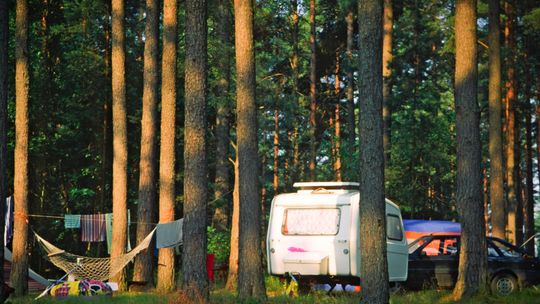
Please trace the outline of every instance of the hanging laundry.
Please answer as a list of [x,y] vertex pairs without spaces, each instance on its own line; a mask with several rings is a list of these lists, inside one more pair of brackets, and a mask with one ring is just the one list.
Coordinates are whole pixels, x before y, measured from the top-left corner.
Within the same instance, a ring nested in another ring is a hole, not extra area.
[[[109,255],[111,251],[112,239],[112,226],[113,214],[108,212],[105,216],[106,235],[107,241],[107,249]],[[128,223],[127,230],[127,244],[126,251],[128,252],[132,250],[129,237],[130,235],[130,230],[131,220],[130,211],[128,208],[127,215],[127,219]]]
[[65,216],[64,214],[64,219],[65,229],[71,229],[80,228],[81,224],[81,215],[73,214],[66,214]]
[[105,218],[104,214],[92,214],[90,215],[81,215],[81,219],[80,222],[81,226],[82,242],[99,242],[105,240]]
[[156,248],[166,248],[175,247],[182,244],[182,234],[183,218],[175,221],[167,223],[157,225],[156,236]]
[[5,203],[6,203],[4,211],[5,211],[4,217],[5,221],[4,234],[4,244],[9,244],[7,243],[11,241],[13,234],[13,210],[14,212],[13,200],[11,196],[7,198],[6,199]]

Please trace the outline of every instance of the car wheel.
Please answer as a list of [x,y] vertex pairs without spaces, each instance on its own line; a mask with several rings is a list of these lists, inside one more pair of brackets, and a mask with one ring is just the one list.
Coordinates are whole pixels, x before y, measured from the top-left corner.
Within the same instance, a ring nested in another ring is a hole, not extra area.
[[491,285],[491,289],[494,294],[502,295],[504,296],[508,295],[512,293],[518,289],[517,281],[516,279],[513,275],[509,274],[499,274],[492,280]]

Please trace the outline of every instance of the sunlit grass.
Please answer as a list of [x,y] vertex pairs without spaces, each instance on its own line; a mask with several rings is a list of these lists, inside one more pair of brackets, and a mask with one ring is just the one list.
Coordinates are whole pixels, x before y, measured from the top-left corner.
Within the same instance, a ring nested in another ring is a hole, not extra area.
[[[211,303],[222,304],[234,304],[238,303],[247,304],[270,303],[305,303],[338,304],[359,303],[359,294],[344,292],[334,292],[330,293],[323,291],[313,291],[306,295],[289,297],[286,293],[285,287],[278,279],[267,277],[266,279],[267,297],[266,301],[248,300],[240,301],[235,293],[225,290],[223,282],[219,282],[213,285],[211,293]],[[140,304],[144,303],[155,304],[159,304],[178,303],[178,295],[174,293],[166,295],[149,292],[144,293],[119,293],[110,298],[105,296],[92,298],[89,302],[98,304],[105,303],[109,304],[118,303],[127,303]],[[395,294],[391,296],[390,303],[395,304],[410,304],[455,303],[450,299],[451,291],[424,290],[416,292],[403,292],[399,294]],[[460,302],[465,304],[488,303],[486,304],[523,303],[538,303],[540,298],[540,290],[530,287],[507,297],[488,295],[480,296]],[[70,304],[81,303],[82,298],[76,297],[68,298],[61,300],[46,296],[37,301],[32,300],[36,295],[14,299],[10,299],[9,303],[63,303]]]

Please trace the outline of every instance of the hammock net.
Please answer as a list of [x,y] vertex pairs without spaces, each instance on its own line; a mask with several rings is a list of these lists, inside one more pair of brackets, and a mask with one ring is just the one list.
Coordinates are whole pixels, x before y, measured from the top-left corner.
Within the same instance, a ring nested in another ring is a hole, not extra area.
[[45,257],[52,263],[59,268],[63,270],[79,280],[86,279],[90,279],[104,281],[115,275],[120,271],[138,254],[149,246],[156,229],[153,229],[150,233],[141,243],[130,251],[120,256],[112,258],[95,258],[76,255],[65,251],[53,245],[34,232],[37,240],[47,255]]

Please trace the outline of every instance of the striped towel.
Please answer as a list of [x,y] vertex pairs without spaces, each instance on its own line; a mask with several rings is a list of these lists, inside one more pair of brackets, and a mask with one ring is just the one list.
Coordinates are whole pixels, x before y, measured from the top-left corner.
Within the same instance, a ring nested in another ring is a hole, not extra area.
[[82,242],[96,242],[105,241],[105,214],[92,214],[90,215],[81,215],[81,226]]
[[73,228],[80,228],[81,220],[81,215],[71,214],[65,214],[64,217],[65,227],[66,229]]

